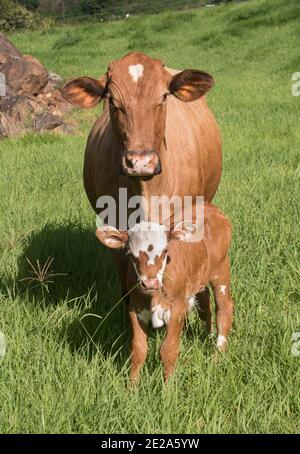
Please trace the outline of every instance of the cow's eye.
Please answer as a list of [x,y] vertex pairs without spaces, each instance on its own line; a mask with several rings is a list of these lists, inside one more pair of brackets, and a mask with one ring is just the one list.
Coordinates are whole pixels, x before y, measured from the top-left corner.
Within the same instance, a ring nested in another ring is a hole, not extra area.
[[162,103],[166,102],[169,94],[169,90],[168,92],[165,92],[162,96]]
[[110,95],[109,99],[109,103],[113,108],[116,111],[120,111],[124,113],[125,112],[125,108],[124,107],[120,105],[115,103],[113,98]]

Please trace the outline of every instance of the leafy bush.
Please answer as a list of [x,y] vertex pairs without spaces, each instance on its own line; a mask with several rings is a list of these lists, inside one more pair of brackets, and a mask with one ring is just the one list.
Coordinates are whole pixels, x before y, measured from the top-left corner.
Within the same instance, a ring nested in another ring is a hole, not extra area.
[[79,35],[77,33],[68,31],[65,33],[57,39],[54,43],[52,47],[54,49],[60,49],[65,47],[69,47],[78,43],[81,39]]
[[0,0],[0,9],[1,13],[0,20],[0,31],[7,32],[15,31],[21,29],[31,28],[39,26],[45,26],[46,22],[50,22],[42,18],[38,15],[28,10],[23,6],[19,4],[13,0]]

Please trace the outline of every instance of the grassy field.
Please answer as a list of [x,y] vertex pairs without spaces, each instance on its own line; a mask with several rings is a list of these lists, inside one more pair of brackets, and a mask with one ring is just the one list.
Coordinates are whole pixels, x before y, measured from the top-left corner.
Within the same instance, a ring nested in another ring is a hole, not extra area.
[[[300,69],[299,45],[300,31],[298,0],[254,0],[244,3],[189,11],[137,17],[113,23],[58,27],[47,32],[34,31],[11,36],[12,41],[24,52],[39,58],[49,69],[66,77],[81,75],[99,76],[104,72],[108,63],[133,49],[164,58],[169,66],[179,68],[193,67],[208,71],[214,75],[217,84],[208,98],[222,130],[224,155],[223,178],[215,201],[230,217],[234,227],[234,237],[231,251],[232,271],[232,289],[236,305],[235,318],[228,354],[215,358],[213,340],[205,338],[194,316],[182,340],[182,353],[175,377],[164,387],[158,353],[163,332],[151,331],[149,357],[138,388],[128,391],[129,343],[130,333],[122,305],[109,312],[120,296],[116,272],[108,251],[101,248],[94,237],[95,219],[84,192],[82,181],[82,162],[87,133],[101,109],[75,113],[81,124],[77,136],[31,135],[0,142],[0,233],[0,329],[6,336],[7,353],[0,361],[0,432],[22,432],[63,433],[119,432],[190,433],[299,432],[300,399],[299,394],[300,358],[291,354],[293,332],[300,331],[299,289],[299,164],[300,135],[299,120],[300,99],[291,95],[292,74]],[[44,284],[24,278],[34,277],[31,271],[39,265],[46,273]]]

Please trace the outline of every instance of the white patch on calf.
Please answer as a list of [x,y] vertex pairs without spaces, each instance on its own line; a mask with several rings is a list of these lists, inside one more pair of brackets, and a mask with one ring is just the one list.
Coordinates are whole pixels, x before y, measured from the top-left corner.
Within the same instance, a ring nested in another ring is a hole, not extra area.
[[154,328],[159,328],[163,326],[164,324],[168,324],[170,319],[171,313],[169,309],[167,310],[165,309],[160,305],[159,304],[152,308],[152,313],[151,317],[152,321],[152,324]]
[[163,261],[161,269],[159,270],[156,276],[156,277],[158,280],[160,284],[162,284],[163,276],[166,264],[167,259],[167,255],[166,255]]
[[226,285],[220,285],[220,293],[223,293],[221,294],[225,295],[226,289]]
[[140,64],[135,64],[137,65],[130,65],[128,68],[129,73],[132,77],[135,83],[136,82],[137,82],[140,77],[142,77],[144,69],[144,66]]
[[[167,240],[166,227],[160,224],[142,221],[141,223],[135,225],[135,226],[128,230],[129,244],[130,251],[137,259],[140,252],[145,252],[148,256],[148,260],[147,265],[154,265],[156,256],[160,256],[165,248],[167,247],[168,242]],[[160,269],[159,274],[163,273],[164,269]],[[152,247],[150,251],[148,251],[149,246]]]
[[226,349],[228,342],[225,336],[221,335],[218,335],[217,340],[217,349],[220,351],[224,351]]

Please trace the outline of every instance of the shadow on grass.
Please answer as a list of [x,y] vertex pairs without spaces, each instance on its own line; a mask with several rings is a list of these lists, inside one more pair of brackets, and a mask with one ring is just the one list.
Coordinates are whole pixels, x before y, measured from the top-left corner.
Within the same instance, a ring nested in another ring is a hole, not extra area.
[[[108,250],[101,245],[96,239],[93,230],[87,230],[79,224],[68,223],[64,225],[46,225],[42,230],[32,233],[27,237],[24,249],[18,260],[18,294],[25,295],[34,308],[38,305],[48,311],[52,305],[53,309],[49,317],[53,316],[53,311],[57,310],[57,316],[50,319],[54,326],[58,326],[56,319],[60,319],[59,339],[67,342],[71,351],[81,354],[90,361],[98,352],[106,358],[113,357],[113,363],[119,372],[128,360],[130,355],[130,329],[125,302],[123,301],[116,305],[120,298],[119,280],[115,264]],[[32,267],[38,268],[37,259],[42,270],[45,263],[49,263],[49,257],[51,262],[44,281],[49,291],[45,290],[39,282],[30,280],[36,277]],[[189,328],[185,330],[185,335],[190,341],[203,343],[206,337],[200,328],[200,323],[199,328],[193,329]],[[150,374],[157,368],[159,359],[157,355],[156,361],[147,361]],[[149,342],[156,337],[155,330],[149,328]]]
[[[60,338],[67,341],[72,351],[80,352],[90,359],[99,351],[106,356],[110,356],[120,352],[118,356],[122,363],[128,358],[129,338],[129,326],[123,301],[112,310],[117,301],[121,298],[116,267],[109,251],[96,240],[93,230],[87,230],[79,224],[68,223],[64,225],[46,225],[42,230],[30,234],[26,240],[26,244],[18,261],[18,273],[17,278],[19,294],[26,295],[31,303],[47,309],[51,306],[58,311],[59,316],[70,311],[71,316],[62,317],[61,324]],[[42,274],[46,264],[50,264],[48,270],[44,271],[44,283],[48,290],[37,279],[37,274],[32,267],[38,272],[38,260]]]

